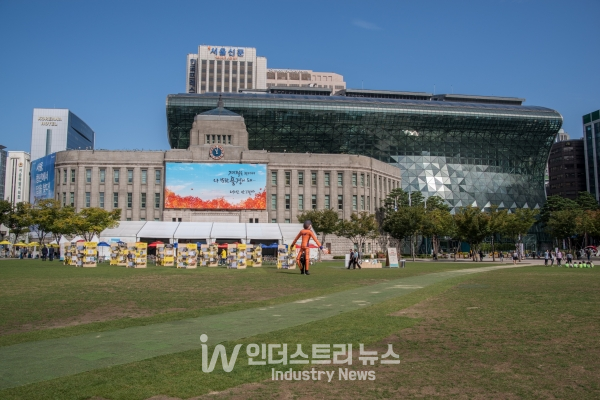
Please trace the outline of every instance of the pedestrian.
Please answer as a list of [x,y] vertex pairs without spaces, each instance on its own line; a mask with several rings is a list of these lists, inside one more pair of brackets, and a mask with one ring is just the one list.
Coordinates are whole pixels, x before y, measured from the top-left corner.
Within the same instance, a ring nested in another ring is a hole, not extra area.
[[360,263],[360,254],[358,250],[354,252],[354,270],[357,266],[360,269],[362,269]]
[[480,248],[479,252],[480,262],[482,262],[484,257],[484,254],[482,250]]
[[549,252],[550,251],[546,250],[544,256],[544,260],[545,264],[543,265],[547,266],[548,264],[549,256],[550,258]]
[[516,264],[518,260],[518,254],[516,250],[513,253],[513,265],[517,265]]
[[572,263],[573,259],[573,256],[570,251],[566,254],[567,263]]
[[561,262],[563,257],[563,253],[560,250],[556,253],[557,265],[559,267],[561,266]]
[[592,250],[591,252],[591,249],[588,248],[587,250],[586,248],[586,252],[587,260],[589,263],[591,259]]
[[42,257],[42,261],[46,261],[46,260],[48,253],[48,248],[44,245],[41,250]]
[[551,252],[550,254],[550,258],[551,266],[555,265],[554,264],[555,256],[554,252]]
[[356,268],[354,264],[354,253],[353,249],[350,249],[350,254],[349,261],[347,269],[351,269],[352,266],[354,270]]
[[504,255],[502,251],[499,251],[500,262],[501,261],[503,264],[504,260]]
[[54,259],[55,251],[53,246],[51,247],[50,247],[48,252],[49,260],[49,261],[53,261]]
[[226,264],[227,254],[225,249],[223,249],[221,253],[220,262],[221,260],[221,265],[225,265]]

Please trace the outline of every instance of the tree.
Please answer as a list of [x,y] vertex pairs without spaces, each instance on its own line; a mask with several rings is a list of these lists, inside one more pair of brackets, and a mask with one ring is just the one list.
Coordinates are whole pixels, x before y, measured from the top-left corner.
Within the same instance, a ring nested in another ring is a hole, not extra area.
[[[325,240],[327,235],[332,234],[336,232],[339,218],[337,212],[331,209],[325,209],[321,210],[308,210],[297,216],[299,222],[303,223],[307,220],[311,220],[312,226],[316,233],[322,235],[321,244],[325,247]],[[319,251],[319,261],[322,254]]]
[[590,193],[586,191],[582,191],[584,192],[579,192],[577,197],[575,201],[578,205],[580,209],[585,210],[597,210],[599,207],[595,197]]
[[116,209],[112,211],[107,211],[101,208],[95,207],[89,207],[81,210],[73,219],[73,223],[76,233],[80,235],[87,241],[91,241],[94,235],[99,235],[104,229],[113,228],[118,226],[121,214],[121,209]]
[[32,221],[31,230],[36,232],[39,240],[42,245],[47,235],[52,234],[52,227],[54,223],[58,218],[61,208],[59,201],[52,199],[41,199],[31,206],[31,217]]
[[490,234],[490,230],[489,226],[490,222],[490,218],[489,214],[485,213],[477,207],[469,206],[460,209],[454,216],[454,220],[456,225],[457,235],[458,239],[468,242],[472,251],[473,261],[476,261],[476,253],[479,248],[480,243]]
[[550,219],[553,212],[567,210],[579,209],[580,207],[576,201],[556,195],[548,197],[546,202],[541,208],[540,213],[540,221],[546,225]]
[[[522,241],[522,237],[529,231],[534,224],[539,213],[538,210],[535,210],[527,208],[517,208],[511,213],[507,214],[503,228],[502,234],[511,238],[517,247],[520,249],[519,245]],[[519,257],[523,257],[522,256],[519,250]],[[553,211],[553,215],[557,213]]]
[[402,206],[396,211],[389,213],[384,222],[384,230],[393,238],[399,241],[400,247],[402,249],[404,241],[409,236],[411,240],[411,253],[413,260],[415,259],[413,237],[422,229],[422,225],[425,217],[424,207],[414,207]]
[[557,240],[564,239],[568,239],[569,250],[571,251],[571,237],[579,233],[576,221],[581,215],[581,211],[574,209],[567,209],[553,212],[551,217],[546,224],[545,229],[547,233]]
[[56,217],[49,228],[52,233],[53,237],[57,244],[60,243],[61,236],[71,235],[75,234],[77,226],[78,218],[76,213],[74,207],[69,206],[65,206],[59,209]]
[[492,258],[495,262],[495,236],[499,234],[501,235],[505,230],[505,226],[508,213],[506,209],[499,210],[497,205],[493,205],[490,210],[490,218],[489,229],[491,240],[491,244]]
[[358,250],[362,252],[365,242],[369,239],[375,239],[378,235],[378,226],[375,215],[363,211],[359,213],[352,213],[349,220],[343,220],[338,222],[337,233],[339,236],[346,237],[358,246]]
[[25,202],[21,202],[11,206],[11,208],[5,215],[5,220],[4,224],[10,229],[10,233],[14,236],[12,243],[14,244],[22,234],[29,232],[29,227],[31,224],[31,205]]
[[0,224],[5,224],[9,213],[10,213],[12,209],[12,205],[9,201],[2,199],[0,199]]
[[450,212],[450,208],[440,196],[432,196],[426,199],[425,216],[421,230],[421,233],[425,236],[431,236],[432,240],[434,254],[439,253],[439,238],[442,236],[453,236],[455,226]]

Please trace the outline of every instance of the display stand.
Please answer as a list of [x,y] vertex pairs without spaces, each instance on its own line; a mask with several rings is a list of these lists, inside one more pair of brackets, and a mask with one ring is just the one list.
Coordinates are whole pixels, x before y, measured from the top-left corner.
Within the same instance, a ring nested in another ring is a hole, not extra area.
[[369,269],[370,268],[382,268],[382,263],[378,262],[375,260],[363,260],[361,264],[361,268],[365,269],[365,268]]
[[262,267],[262,248],[260,245],[256,245],[253,250],[252,255],[252,266],[255,267]]
[[119,249],[119,245],[117,244],[119,243],[111,242],[110,247],[110,264],[108,265],[118,265]]
[[135,253],[134,268],[147,268],[147,243],[139,242],[138,241],[135,245]]
[[119,251],[117,263],[118,266],[127,266],[127,257],[128,253],[127,244],[122,242],[119,242]]
[[64,265],[66,265],[77,266],[78,260],[76,243],[65,243],[64,246],[64,255],[65,253],[64,261]]
[[97,243],[93,242],[84,242],[84,256],[82,262],[82,267],[97,267]]
[[288,269],[296,269],[295,260],[295,249],[289,248],[289,251],[287,245],[279,245],[278,248],[277,264],[277,268]]
[[249,267],[253,266],[254,260],[254,245],[250,244],[246,244],[246,252],[247,256],[246,261],[246,266]]
[[227,261],[226,261],[228,269],[229,268],[236,269],[237,267],[237,245],[235,244],[228,244],[227,257]]
[[135,268],[136,248],[136,243],[127,243],[126,248],[126,267],[131,268]]
[[173,245],[174,244],[165,244],[164,247],[164,256],[162,261],[163,261],[161,265],[166,266],[173,266],[175,265],[175,261],[176,251]]
[[239,269],[246,269],[247,265],[248,257],[248,245],[244,244],[238,244],[237,247],[237,264],[236,268]]
[[165,245],[163,244],[160,244],[156,245],[156,265],[163,266],[164,264],[165,249]]
[[209,262],[208,266],[211,267],[218,267],[218,245],[215,243],[209,245],[209,251],[208,249],[209,257]]
[[190,243],[186,244],[179,243],[178,247],[177,268],[193,269],[197,268],[198,257],[197,244]]
[[202,244],[200,247],[199,261],[199,265],[201,266],[205,266],[205,267],[209,266],[210,255],[209,250],[209,246],[206,244]]

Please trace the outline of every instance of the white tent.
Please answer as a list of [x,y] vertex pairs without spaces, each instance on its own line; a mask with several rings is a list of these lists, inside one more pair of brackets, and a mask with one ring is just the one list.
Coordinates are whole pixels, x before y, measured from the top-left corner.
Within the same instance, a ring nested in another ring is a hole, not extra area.
[[212,228],[210,237],[214,240],[219,239],[236,239],[245,242],[247,237],[246,232],[246,223],[228,223],[214,222]]
[[208,244],[213,224],[212,222],[180,222],[178,226],[173,235],[174,239],[195,239],[200,240],[204,239]]
[[279,224],[279,227],[281,231],[284,243],[290,245],[294,239],[303,228],[303,224]]
[[173,239],[175,231],[176,231],[180,223],[179,222],[157,221],[149,221],[141,228],[137,234],[138,240],[142,238],[161,239]]
[[246,226],[246,237],[248,241],[253,240],[269,241],[278,243],[282,241],[282,236],[281,231],[278,224],[260,223],[247,223]]
[[121,241],[126,243],[131,242],[137,242],[137,235],[140,230],[146,223],[145,221],[121,221],[116,228],[107,229],[101,232],[99,239],[108,243],[113,242]]

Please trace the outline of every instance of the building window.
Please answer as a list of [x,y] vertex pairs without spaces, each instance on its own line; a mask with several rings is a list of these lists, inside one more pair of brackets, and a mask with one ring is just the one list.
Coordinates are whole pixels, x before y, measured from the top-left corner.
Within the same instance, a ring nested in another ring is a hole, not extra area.
[[146,208],[146,193],[141,193],[141,205],[140,203],[141,208]]
[[127,175],[128,183],[131,184],[133,183],[133,170],[129,169],[127,171]]
[[106,170],[104,169],[100,169],[99,173],[99,177],[100,183],[105,183],[106,174]]
[[154,204],[155,202],[154,207],[158,209],[159,207],[160,209],[160,193],[155,193]]
[[290,219],[285,219],[285,223],[289,223],[288,224],[290,223]]
[[298,208],[299,210],[303,210],[304,208],[303,195],[298,195]]
[[271,184],[273,185],[277,185],[277,171],[272,171],[271,174]]
[[343,197],[342,195],[338,195],[338,210],[343,210]]
[[63,192],[63,202],[62,200],[63,206],[66,206],[66,192]]
[[291,184],[291,172],[289,171],[285,171],[285,185],[288,186]]
[[276,218],[272,218],[274,219],[271,219],[271,223],[276,223],[276,221],[277,223]]
[[325,195],[325,199],[324,197],[325,202],[324,203],[325,209],[330,209],[330,195]]
[[146,221],[146,218],[140,218],[140,221]]
[[75,183],[75,169],[71,169],[70,171],[71,177],[71,183]]
[[99,195],[99,206],[100,208],[104,208],[104,192],[100,192]]
[[363,187],[364,187],[365,181],[365,176],[366,175],[362,174],[360,176],[360,186]]
[[298,174],[298,185],[301,186],[304,184],[304,173],[301,171],[299,171]]
[[312,195],[311,198],[311,207],[312,209],[316,209],[317,207],[317,197],[316,195]]
[[369,212],[371,208],[370,207],[370,196],[367,196],[367,209]]
[[370,176],[371,175],[367,174],[367,187],[370,187]]
[[287,194],[285,196],[285,209],[288,210],[289,210],[291,206],[290,203],[290,196],[291,195]]
[[324,185],[327,187],[331,186],[330,185],[330,174],[331,173],[328,172],[324,173]]
[[160,169],[156,169],[155,172],[155,184],[157,184],[157,185],[161,183],[161,171]]
[[127,208],[132,208],[132,192],[128,192],[127,195]]
[[317,184],[317,173],[315,172],[311,172],[311,185],[316,186]]
[[272,194],[271,197],[271,208],[272,210],[276,210],[277,208],[277,196],[276,194]]
[[343,173],[339,172],[337,175],[338,185],[338,187],[342,187],[343,185]]
[[91,183],[92,174],[92,170],[90,169],[86,169],[86,183]]
[[352,186],[356,187],[357,185],[357,175],[358,174],[354,173],[352,175]]
[[90,192],[86,192],[85,195],[85,207],[90,207],[91,205],[91,194]]
[[114,183],[119,183],[119,175],[120,171],[117,169],[116,168],[113,172],[113,179]]
[[154,221],[159,221],[159,218],[154,218]]
[[118,192],[114,192],[113,195],[113,208],[118,208],[119,206],[118,204],[119,200],[119,196]]
[[147,170],[141,170],[141,184],[147,184]]
[[70,206],[74,207],[75,206],[74,197],[74,192],[70,192]]
[[126,218],[126,221],[131,221],[131,218]]
[[361,211],[365,210],[365,196],[363,195],[361,195],[360,204],[360,209]]
[[352,198],[352,208],[353,210],[357,210],[357,195],[353,195]]
[[67,169],[64,169],[63,172],[63,183],[66,184],[67,182]]

